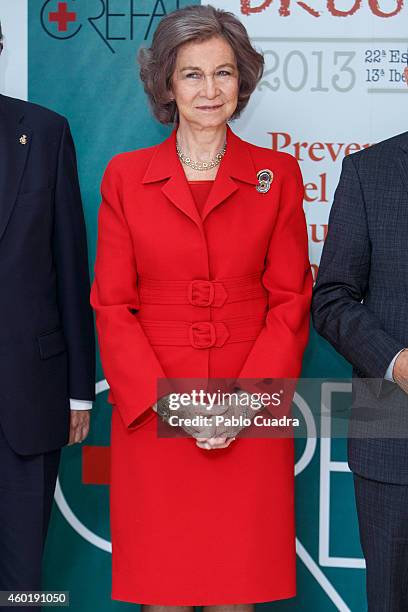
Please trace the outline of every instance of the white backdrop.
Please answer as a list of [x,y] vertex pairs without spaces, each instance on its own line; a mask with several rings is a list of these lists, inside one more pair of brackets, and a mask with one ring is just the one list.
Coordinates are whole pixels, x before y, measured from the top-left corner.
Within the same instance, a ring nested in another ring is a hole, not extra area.
[[28,62],[27,57],[28,53],[27,32],[28,23],[27,16],[27,0],[0,0],[0,22],[1,20],[4,39],[4,49],[0,59],[0,93],[23,99],[27,99],[28,93]]
[[[408,56],[408,5],[404,6],[400,0],[316,0],[215,0],[205,3],[234,12],[244,23],[256,47],[265,53],[266,65],[265,75],[244,117],[237,122],[238,130],[243,137],[261,146],[276,148],[297,155],[300,162],[306,188],[305,210],[309,226],[310,258],[315,271],[319,263],[330,206],[339,175],[344,154],[407,130],[408,88],[401,78]],[[341,16],[335,13],[353,11],[353,15]]]

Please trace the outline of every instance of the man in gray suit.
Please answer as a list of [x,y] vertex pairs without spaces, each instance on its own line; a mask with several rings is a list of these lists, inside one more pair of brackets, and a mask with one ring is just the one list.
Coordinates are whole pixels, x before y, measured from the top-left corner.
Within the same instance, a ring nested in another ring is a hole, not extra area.
[[[312,313],[315,328],[353,365],[353,403],[348,442],[348,462],[353,473],[361,543],[366,562],[367,595],[370,612],[407,612],[408,605],[408,349],[408,131],[345,158],[329,219],[329,226],[313,296]],[[404,73],[408,83],[408,67]]]

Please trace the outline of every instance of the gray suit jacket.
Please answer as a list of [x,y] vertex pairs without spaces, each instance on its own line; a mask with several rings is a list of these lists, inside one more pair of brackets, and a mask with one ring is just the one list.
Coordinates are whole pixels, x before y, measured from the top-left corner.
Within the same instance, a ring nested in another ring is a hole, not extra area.
[[356,473],[379,481],[408,484],[408,397],[396,384],[383,379],[388,366],[395,354],[408,344],[408,131],[364,150],[345,157],[329,220],[329,228],[324,247],[312,303],[312,315],[315,328],[353,365],[353,405],[349,431],[348,452],[349,466]]

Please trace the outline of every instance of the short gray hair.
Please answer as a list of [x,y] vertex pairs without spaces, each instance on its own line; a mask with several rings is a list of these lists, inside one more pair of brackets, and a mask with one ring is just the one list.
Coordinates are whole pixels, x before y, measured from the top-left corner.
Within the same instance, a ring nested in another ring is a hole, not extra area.
[[231,45],[236,58],[239,76],[239,89],[237,106],[230,119],[234,119],[239,116],[248,103],[251,96],[263,74],[264,66],[264,58],[262,53],[257,51],[252,45],[245,27],[233,13],[218,9],[210,5],[194,5],[175,10],[162,18],[154,34],[151,47],[140,49],[137,56],[140,66],[140,75],[154,115],[163,124],[177,123],[178,113],[176,102],[169,99],[169,90],[176,63],[177,53],[180,46],[189,42],[200,42],[215,37],[222,37]]

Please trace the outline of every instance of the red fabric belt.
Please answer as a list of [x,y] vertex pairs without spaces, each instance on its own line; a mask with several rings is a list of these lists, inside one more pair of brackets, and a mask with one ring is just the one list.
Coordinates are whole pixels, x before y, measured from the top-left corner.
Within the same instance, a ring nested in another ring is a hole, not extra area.
[[140,319],[140,323],[149,341],[153,345],[186,346],[190,345],[195,348],[203,349],[213,347],[221,347],[226,343],[239,342],[256,339],[264,324],[265,316],[254,316],[252,317],[237,317],[222,321],[199,321],[191,323],[180,321],[160,321]]
[[262,271],[239,277],[235,277],[214,281],[202,279],[195,279],[190,281],[182,280],[160,280],[148,278],[143,275],[138,275],[138,287],[140,302],[150,304],[189,304],[202,307],[220,307],[227,303],[266,297],[267,293],[261,282]]

